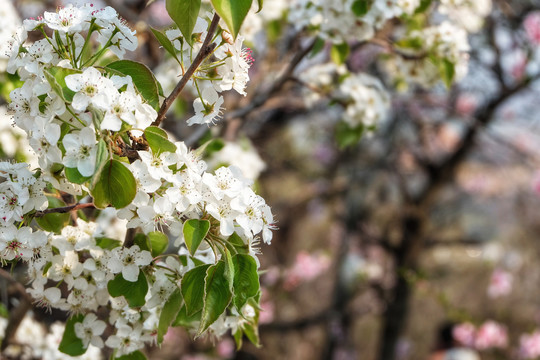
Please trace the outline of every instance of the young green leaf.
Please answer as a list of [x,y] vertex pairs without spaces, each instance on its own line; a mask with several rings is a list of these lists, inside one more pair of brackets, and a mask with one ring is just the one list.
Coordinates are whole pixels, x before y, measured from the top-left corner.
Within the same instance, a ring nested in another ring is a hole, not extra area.
[[77,168],[66,168],[68,167],[64,168],[64,173],[68,181],[69,181],[76,184],[83,184],[91,179],[93,177],[86,177],[82,175],[81,175]]
[[361,123],[357,128],[352,128],[345,122],[342,121],[337,124],[336,129],[336,139],[340,148],[340,150],[356,144],[361,140],[363,133],[364,135],[365,129]]
[[106,68],[122,74],[131,76],[133,83],[142,96],[154,109],[159,110],[160,106],[159,101],[159,91],[157,81],[151,70],[145,65],[141,63],[129,60],[118,60],[107,65]]
[[169,54],[179,63],[180,63],[180,61],[177,56],[175,47],[165,34],[158,30],[151,27],[150,28],[151,30],[154,35],[158,41]]
[[212,4],[214,8],[218,14],[225,22],[229,30],[235,39],[236,38],[242,24],[250,9],[252,4],[252,0],[211,0]]
[[140,246],[138,247],[142,250],[151,251],[151,246],[148,237],[143,233],[137,233],[134,237],[134,244]]
[[191,328],[194,322],[199,322],[201,317],[201,312],[200,310],[196,313],[190,316],[187,315],[187,311],[184,303],[179,311],[173,323],[171,325],[175,327],[178,326],[186,328]]
[[201,0],[166,0],[166,9],[170,16],[176,24],[184,37],[190,45],[192,42],[192,33],[198,17],[201,5]]
[[84,354],[87,350],[84,346],[82,340],[76,336],[74,327],[75,323],[81,322],[85,319],[83,314],[79,314],[71,317],[67,321],[62,339],[59,345],[58,350],[68,355],[73,356],[78,356]]
[[106,162],[96,183],[90,192],[94,199],[94,203],[97,208],[106,208],[109,204],[118,209],[129,205],[136,195],[136,181],[130,170],[120,161],[111,159]]
[[355,1],[354,1],[351,7],[352,12],[358,17],[365,16],[370,9],[373,3],[373,0],[357,0]]
[[188,317],[200,311],[203,307],[204,287],[206,272],[210,265],[206,264],[195,267],[183,275],[181,282],[181,291],[186,307],[186,313]]
[[439,67],[441,76],[447,88],[450,88],[454,79],[455,73],[455,64],[445,58],[440,62],[440,66]]
[[175,153],[177,148],[175,144],[168,140],[167,133],[162,129],[154,126],[150,126],[144,130],[144,134],[147,141],[152,152],[159,155],[163,152],[168,152]]
[[[68,224],[70,217],[70,213],[50,213],[40,217],[36,217],[36,221],[41,228],[46,231],[54,232],[59,234],[64,227]],[[47,196],[48,202],[48,208],[54,208],[65,207],[66,205],[63,201],[55,197]]]
[[184,241],[190,254],[194,255],[202,241],[206,236],[209,230],[210,226],[210,222],[207,220],[190,219],[185,222],[183,228]]
[[171,324],[176,318],[178,313],[181,308],[182,304],[182,296],[178,287],[169,297],[165,303],[162,310],[159,320],[157,339],[159,345],[162,343],[164,335],[167,333],[168,329]]
[[197,334],[199,336],[222,315],[230,303],[232,298],[232,293],[229,286],[226,273],[226,264],[222,261],[218,261],[218,263],[209,267],[206,274],[204,290],[204,304],[199,328]]
[[258,8],[257,13],[261,11],[263,6],[263,0],[257,0],[257,2]]
[[139,307],[143,306],[146,302],[145,297],[148,291],[148,284],[144,273],[140,270],[138,278],[136,282],[131,282],[124,279],[121,273],[116,275],[116,277],[108,282],[107,287],[109,294],[114,297],[124,296],[128,303],[130,307]]
[[115,357],[115,359],[113,360],[147,360],[147,358],[142,352],[137,350],[137,351],[124,355],[120,357]]
[[161,232],[155,231],[154,232],[150,232],[148,235],[148,239],[150,244],[151,252],[152,256],[155,257],[163,253],[167,248],[169,244],[169,241],[168,236]]
[[332,60],[337,64],[339,65],[344,64],[350,52],[350,49],[348,44],[344,42],[339,44],[334,44],[331,49],[330,55]]
[[122,246],[122,242],[118,240],[108,238],[104,237],[94,239],[96,240],[96,245],[101,248],[107,250],[111,250],[117,247],[118,247]]
[[70,69],[59,67],[54,66],[44,70],[44,74],[46,79],[49,83],[54,91],[63,99],[68,102],[72,102],[75,92],[68,88],[65,82],[65,76],[73,74],[79,74],[82,72],[79,70]]
[[233,302],[238,311],[240,311],[250,298],[256,296],[259,291],[259,277],[257,271],[257,264],[253,257],[249,255],[237,254],[232,259],[234,266],[234,295]]

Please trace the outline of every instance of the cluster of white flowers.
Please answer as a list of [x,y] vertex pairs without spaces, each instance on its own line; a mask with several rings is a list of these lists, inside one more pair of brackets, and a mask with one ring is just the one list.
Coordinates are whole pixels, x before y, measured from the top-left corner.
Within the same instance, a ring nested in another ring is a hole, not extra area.
[[9,43],[12,37],[16,32],[17,28],[21,25],[21,21],[17,12],[14,7],[12,1],[8,0],[0,0],[0,17],[2,20],[2,27],[0,27],[0,72],[5,71],[9,57]]
[[[143,129],[149,125],[157,115],[156,111],[136,92],[131,77],[105,74],[90,66],[108,49],[118,56],[122,56],[126,50],[133,50],[137,44],[137,39],[112,8],[97,10],[90,3],[80,8],[69,5],[55,13],[45,12],[44,16],[36,20],[26,20],[12,44],[12,52],[7,71],[19,74],[25,85],[10,92],[11,102],[9,106],[17,126],[28,134],[30,144],[39,158],[39,165],[44,172],[48,172],[56,164],[62,164],[69,168],[75,168],[84,176],[90,176],[94,173],[96,157],[96,131],[103,130],[119,131],[123,125]],[[83,49],[90,47],[92,32],[97,32],[96,40],[102,47],[92,56],[84,56]],[[45,38],[26,45],[27,31],[42,31]],[[56,73],[67,74],[63,79],[67,89],[58,91],[50,84],[60,80],[54,77]],[[51,39],[44,31],[44,26],[54,31]]]
[[290,3],[289,16],[289,22],[295,25],[298,30],[305,27],[317,29],[321,38],[337,43],[344,43],[350,40],[359,41],[367,40],[371,38],[375,35],[375,30],[381,28],[387,20],[406,14],[412,14],[420,4],[420,0],[374,0],[367,13],[357,16],[352,8],[356,5],[354,0],[333,0],[329,1],[321,0],[296,0]]
[[[33,174],[26,164],[0,163],[0,261],[23,260],[27,265],[31,286],[28,291],[40,306],[64,310],[83,318],[74,323],[74,332],[85,348],[107,346],[114,349],[116,358],[156,342],[162,309],[172,292],[179,288],[182,275],[200,264],[214,264],[223,256],[211,243],[213,239],[222,245],[235,233],[248,254],[257,259],[259,238],[270,244],[274,227],[270,207],[251,188],[251,181],[247,180],[233,167],[220,167],[214,173],[206,172],[207,164],[181,142],[167,144],[176,147],[177,152],[137,151],[130,164],[113,159],[122,150],[112,150],[120,143],[134,141],[132,133],[144,131],[157,117],[155,109],[143,99],[131,78],[94,65],[108,49],[119,57],[136,46],[138,40],[111,7],[98,10],[89,4],[82,7],[67,6],[36,20],[26,20],[13,44],[8,70],[19,75],[24,84],[11,92],[9,107],[16,125],[28,134],[30,144],[36,153],[41,170]],[[80,196],[77,201],[87,201],[84,194],[94,189],[89,180],[95,180],[103,156],[131,171],[137,184],[135,199],[122,209],[105,209],[95,222],[68,218],[59,231],[33,231],[30,225],[37,212],[45,210],[51,202],[43,192],[49,183],[50,197],[61,195],[57,190]],[[224,99],[217,92],[233,89],[244,95],[251,60],[239,36],[234,43],[224,31],[217,40],[219,46],[213,54],[214,63],[206,64],[191,82],[199,92],[198,77],[211,78],[195,103],[197,113],[190,123],[210,123],[219,110]],[[125,244],[118,240],[123,232],[111,225],[118,218],[124,219],[122,224],[129,228],[139,228],[149,236],[154,232],[169,232],[175,239],[176,252],[155,258],[143,243]],[[210,227],[205,242],[191,255],[183,238],[184,223],[191,219],[208,221]],[[217,334],[228,328],[236,329],[255,310],[246,305],[239,311],[230,308],[211,328]],[[196,43],[193,49],[183,49],[177,29],[166,32],[181,54],[182,64],[188,66],[200,43]],[[131,298],[116,288],[119,282],[148,290],[141,304],[134,305]],[[41,31],[44,39],[27,44],[27,31]],[[208,24],[199,18],[195,31],[205,38]],[[99,45],[93,53],[84,49],[92,48],[94,37]],[[107,323],[116,330],[106,334]],[[103,317],[103,308],[109,309],[109,317]],[[52,31],[52,37],[48,36],[45,27]],[[67,180],[74,177],[77,185]]]
[[[199,67],[195,76],[190,79],[190,84],[197,94],[194,104],[195,115],[188,120],[188,125],[199,124],[211,124],[219,119],[223,110],[222,106],[224,101],[221,92],[233,89],[241,95],[246,95],[245,89],[249,78],[248,71],[253,61],[250,49],[243,47],[244,38],[240,35],[235,39],[224,29],[215,40],[218,45],[211,56],[212,62]],[[179,29],[174,28],[166,31],[166,35],[178,52],[178,59],[183,69],[189,67],[207,35],[208,22],[202,18],[198,18],[193,31],[195,40],[193,47],[188,47]]]
[[233,166],[239,169],[244,176],[249,180],[254,181],[258,179],[261,172],[265,170],[266,166],[265,162],[263,161],[250,141],[246,138],[236,142],[225,142],[224,146],[218,151],[211,154],[211,157],[207,161],[209,169],[217,169],[222,166]]
[[355,128],[362,125],[367,129],[371,130],[380,122],[385,119],[390,105],[390,97],[380,80],[365,73],[347,73],[345,66],[338,66],[332,63],[326,63],[313,66],[300,74],[301,80],[307,85],[308,91],[311,95],[305,96],[309,104],[321,98],[321,93],[335,100],[340,104],[343,109],[342,118],[350,127]]
[[207,164],[188,150],[183,142],[176,142],[177,153],[164,152],[160,154],[143,151],[139,152],[141,160],[136,160],[130,167],[140,186],[139,191],[132,204],[119,212],[120,217],[129,220],[127,227],[141,227],[145,233],[167,229],[178,238],[174,245],[182,244],[182,224],[185,219],[200,218],[210,218],[219,228],[219,234],[225,238],[236,232],[252,249],[257,243],[255,236],[262,232],[262,239],[269,244],[272,238],[273,218],[270,208],[260,196],[254,193],[250,186],[252,181],[247,180],[236,167],[220,167],[215,171],[215,175],[205,171]]
[[[75,358],[67,355],[58,350],[58,346],[61,341],[65,326],[62,322],[54,322],[47,330],[37,321],[33,317],[30,312],[23,319],[15,334],[14,345],[9,345],[2,354],[9,358],[53,360],[71,360]],[[86,353],[82,356],[76,358],[80,360],[96,360],[103,359],[99,348],[89,345]],[[0,318],[0,332],[3,333],[7,325],[8,321],[4,318]]]
[[492,0],[477,0],[473,1],[469,0],[441,0],[441,4],[437,10],[442,14],[447,15],[450,20],[457,23],[469,32],[476,32],[480,30],[484,23],[484,19],[488,16],[492,9]]

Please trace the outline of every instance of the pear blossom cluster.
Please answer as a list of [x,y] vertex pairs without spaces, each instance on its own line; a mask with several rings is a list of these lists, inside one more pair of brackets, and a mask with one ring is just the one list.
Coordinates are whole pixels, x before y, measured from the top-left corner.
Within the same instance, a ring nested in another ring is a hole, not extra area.
[[[270,207],[251,188],[252,183],[236,167],[220,167],[208,173],[206,163],[182,142],[168,143],[176,148],[175,152],[157,151],[151,147],[137,151],[129,164],[116,159],[126,155],[118,148],[126,143],[135,144],[134,138],[150,126],[157,116],[155,108],[142,95],[131,77],[97,64],[106,56],[121,56],[137,47],[137,37],[112,8],[97,9],[91,3],[80,7],[69,5],[35,19],[25,20],[12,42],[8,71],[19,76],[24,84],[11,92],[9,108],[15,125],[28,135],[30,145],[36,154],[40,170],[32,172],[27,164],[0,162],[0,262],[21,261],[26,263],[30,286],[27,291],[39,306],[66,311],[80,318],[73,328],[84,349],[109,347],[120,357],[156,343],[160,318],[164,305],[174,291],[179,289],[182,276],[199,264],[215,264],[223,256],[211,242],[225,244],[230,236],[236,236],[258,265],[259,241],[270,243],[275,226]],[[244,96],[251,59],[249,51],[243,48],[241,35],[235,41],[224,29],[216,40],[220,46],[213,53],[211,63],[203,65],[190,83],[200,96],[195,100],[196,115],[187,123],[210,123],[221,111],[222,97],[219,92],[234,89]],[[136,195],[127,206],[103,209],[96,219],[73,216],[67,218],[60,229],[33,230],[35,218],[40,228],[45,229],[40,220],[48,206],[74,196],[80,205],[90,201],[89,192],[95,197],[90,179],[98,182],[104,157],[132,172],[136,184]],[[255,323],[257,310],[249,303],[239,309],[231,308],[210,325],[210,331],[219,336],[229,329],[236,331],[248,322]],[[156,257],[141,243],[121,243],[127,227],[144,236],[157,232],[174,237],[174,250]],[[183,236],[184,223],[191,219],[201,219],[211,223],[207,238],[193,254],[189,252]],[[192,48],[182,48],[186,44],[176,29],[167,32],[179,52],[181,67],[189,66],[200,45],[197,40]],[[115,292],[115,283],[148,287],[143,305],[134,306],[124,294]],[[204,40],[208,24],[200,18],[194,29]],[[44,38],[29,43],[28,32],[41,33]]]
[[[107,73],[92,66],[107,50],[120,57],[128,50],[134,50],[137,45],[137,38],[112,8],[96,9],[91,3],[81,7],[67,6],[54,13],[46,11],[43,17],[24,21],[12,43],[12,52],[7,68],[8,72],[17,74],[25,84],[9,93],[11,101],[9,107],[16,126],[28,133],[30,145],[38,157],[40,169],[47,173],[58,164],[75,169],[83,176],[90,176],[95,173],[98,131],[119,131],[122,126],[143,129],[150,125],[157,115],[156,111],[147,103],[135,89],[131,77]],[[53,87],[54,83],[60,81],[54,75],[59,73],[66,74],[63,78],[67,88],[64,92]],[[26,43],[30,31],[43,33],[44,38],[33,43]],[[92,47],[92,38],[99,46],[94,55],[86,55],[82,50]],[[56,175],[47,177],[47,181],[64,182]],[[54,31],[51,38],[46,34],[45,29]]]
[[[55,360],[70,360],[74,358],[58,351],[58,345],[61,341],[65,328],[65,324],[57,321],[46,328],[34,318],[30,312],[22,319],[22,321],[15,334],[14,340],[17,345],[9,345],[2,354],[9,358],[32,359]],[[85,354],[76,358],[82,360],[99,360],[103,358],[99,348],[90,344]],[[7,318],[0,318],[0,338],[3,338],[5,329],[8,323]]]
[[21,20],[12,2],[8,0],[0,0],[0,17],[3,21],[2,26],[0,29],[0,70],[1,72],[5,71],[9,57],[9,43],[12,37],[16,32],[17,28],[22,24]]
[[[223,109],[224,97],[219,93],[234,89],[237,93],[246,96],[245,90],[249,77],[248,71],[253,61],[250,49],[243,47],[244,36],[240,35],[234,40],[231,34],[224,29],[214,41],[218,44],[211,57],[211,62],[199,67],[195,76],[190,79],[190,84],[197,96],[193,104],[195,115],[187,120],[188,125],[199,124],[211,124],[220,119]],[[195,41],[193,47],[188,46],[179,29],[174,28],[168,30],[164,33],[172,43],[177,52],[176,56],[183,72],[189,67],[207,35],[209,21],[199,17],[193,30]]]
[[381,28],[385,24],[387,20],[406,14],[412,14],[420,4],[420,0],[374,0],[367,13],[357,16],[353,9],[355,1],[351,0],[333,0],[329,1],[319,0],[296,0],[291,2],[289,10],[289,22],[295,25],[297,29],[308,28],[316,29],[321,38],[331,41],[336,44],[348,42],[349,40],[360,41],[371,39],[375,34],[376,30]]
[[214,174],[205,171],[208,165],[193,152],[189,151],[183,142],[176,142],[177,151],[173,153],[167,152],[156,154],[151,151],[139,151],[141,159],[132,163],[130,167],[140,187],[133,203],[117,214],[128,221],[127,228],[141,227],[145,233],[168,230],[177,238],[175,245],[182,244],[182,225],[185,219],[198,218],[208,218],[216,224],[219,236],[230,237],[235,231],[256,254],[257,235],[260,234],[264,243],[270,243],[272,238],[271,230],[275,228],[271,210],[262,197],[256,194],[250,187],[252,182],[244,177],[236,167],[219,167]]
[[307,93],[312,95],[307,97],[308,104],[320,99],[324,95],[336,100],[342,109],[341,118],[352,128],[356,128],[362,126],[369,130],[373,130],[378,124],[386,118],[390,105],[390,97],[384,86],[380,80],[365,73],[348,73],[344,66],[338,66],[332,63],[326,63],[313,66],[306,71],[300,74],[300,78],[307,86]]

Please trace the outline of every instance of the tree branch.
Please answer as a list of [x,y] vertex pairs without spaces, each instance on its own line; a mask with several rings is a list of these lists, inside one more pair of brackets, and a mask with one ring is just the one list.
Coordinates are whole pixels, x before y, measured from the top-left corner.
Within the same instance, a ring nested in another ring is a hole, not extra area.
[[1,347],[0,349],[1,351],[5,350],[10,343],[24,317],[30,308],[32,303],[32,299],[25,289],[23,285],[13,278],[10,273],[3,269],[0,269],[0,276],[2,277],[15,286],[15,289],[19,292],[21,296],[19,305],[14,309],[9,312],[9,317],[7,326],[5,330],[5,335],[2,341]]
[[37,211],[34,216],[37,217],[41,217],[47,214],[52,213],[67,213],[73,211],[79,210],[79,209],[95,207],[94,203],[89,203],[79,204],[80,203],[72,205],[69,206],[56,208],[52,208],[41,211]]
[[150,125],[155,126],[159,126],[163,120],[169,108],[198,68],[201,63],[210,55],[216,46],[216,44],[211,42],[218,25],[220,18],[216,13],[213,18],[201,48],[199,52],[172,92],[163,102],[157,116],[156,120]]

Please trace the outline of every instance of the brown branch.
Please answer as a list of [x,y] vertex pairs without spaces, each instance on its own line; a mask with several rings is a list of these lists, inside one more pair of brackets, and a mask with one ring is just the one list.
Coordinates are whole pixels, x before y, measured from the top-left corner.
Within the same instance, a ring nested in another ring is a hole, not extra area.
[[159,126],[164,119],[169,108],[198,68],[201,63],[210,55],[216,46],[216,44],[211,42],[218,25],[220,17],[215,13],[201,48],[199,52],[172,92],[163,102],[157,116],[156,120],[150,125],[155,126]]
[[89,203],[79,204],[80,203],[72,205],[69,206],[56,208],[52,208],[41,211],[37,211],[34,216],[37,217],[41,217],[47,214],[52,213],[67,213],[73,211],[74,211],[85,208],[90,208],[96,206],[92,203]]
[[0,276],[2,277],[15,286],[15,289],[20,293],[21,297],[19,305],[14,309],[10,310],[9,315],[8,323],[5,331],[5,335],[2,341],[1,347],[0,349],[1,351],[5,350],[10,343],[24,317],[31,307],[32,299],[25,289],[23,285],[13,278],[10,273],[3,269],[0,269]]

